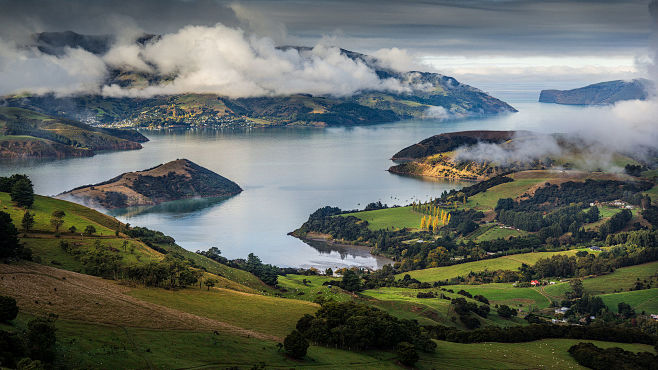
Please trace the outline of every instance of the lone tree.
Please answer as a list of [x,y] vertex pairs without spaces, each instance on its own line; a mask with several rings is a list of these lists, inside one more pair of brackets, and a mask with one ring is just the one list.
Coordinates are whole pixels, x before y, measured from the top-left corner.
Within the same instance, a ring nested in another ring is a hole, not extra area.
[[396,353],[399,361],[403,364],[407,366],[412,366],[418,361],[419,357],[418,353],[416,352],[415,347],[411,344],[407,342],[401,342],[397,344]]
[[31,207],[34,201],[34,193],[33,186],[30,180],[26,176],[16,180],[13,184],[11,188],[10,194],[11,198],[18,206],[27,208]]
[[207,287],[208,292],[210,288],[210,287],[214,287],[218,281],[216,279],[212,278],[209,278],[204,281],[204,285],[208,286]]
[[12,222],[11,216],[7,213],[0,211],[0,258],[14,257],[18,257],[22,249],[19,243],[18,236],[18,231]]
[[84,230],[84,234],[88,236],[92,235],[96,233],[96,228],[92,225],[87,225]]
[[6,323],[16,318],[19,310],[15,299],[11,297],[7,296],[0,296],[0,322]]
[[24,231],[30,231],[33,227],[35,223],[35,219],[33,214],[28,211],[27,210],[24,214],[23,219],[22,217],[21,225]]
[[58,233],[60,228],[63,224],[64,223],[63,218],[66,214],[62,211],[60,210],[56,210],[52,212],[51,216],[52,216],[50,221],[51,225],[55,228],[55,232]]
[[77,229],[78,228],[74,225],[70,226],[68,230],[70,231],[68,232],[75,233],[76,233]]
[[287,354],[294,358],[300,359],[306,356],[307,350],[309,346],[309,343],[299,331],[293,330],[284,340],[284,347]]

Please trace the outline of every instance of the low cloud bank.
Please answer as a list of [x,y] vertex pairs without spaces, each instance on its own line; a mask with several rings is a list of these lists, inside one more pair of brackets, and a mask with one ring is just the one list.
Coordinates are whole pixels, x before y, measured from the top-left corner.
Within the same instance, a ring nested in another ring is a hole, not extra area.
[[[63,55],[55,56],[42,53],[35,48],[23,47],[0,39],[0,95],[25,91],[40,93],[53,92],[61,95],[87,93],[100,94],[110,97],[142,97],[186,93],[212,93],[234,98],[243,97],[287,95],[301,93],[320,95],[346,96],[365,90],[403,92],[422,87],[392,78],[379,78],[374,69],[360,60],[353,60],[342,54],[339,49],[321,42],[311,49],[301,50],[290,48],[285,50],[277,49],[272,39],[245,33],[242,29],[217,24],[213,27],[189,26],[142,44],[135,43],[139,33],[134,31],[119,36],[113,46],[103,55],[95,55],[81,49],[66,49]],[[162,78],[159,83],[138,87],[122,87],[116,84],[105,84],[109,71],[118,69]],[[412,65],[412,59],[403,49],[378,50],[377,64],[396,70]]]

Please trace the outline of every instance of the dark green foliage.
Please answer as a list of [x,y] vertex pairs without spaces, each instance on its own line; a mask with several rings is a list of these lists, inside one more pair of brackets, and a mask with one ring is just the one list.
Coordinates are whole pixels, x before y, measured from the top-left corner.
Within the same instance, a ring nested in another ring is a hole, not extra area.
[[340,287],[344,289],[349,291],[354,292],[361,290],[361,280],[358,274],[354,271],[349,269],[345,271],[341,280]]
[[652,354],[648,352],[635,353],[616,347],[603,349],[598,347],[591,343],[585,343],[581,342],[569,348],[569,352],[580,365],[596,370],[620,369],[621,370],[648,369],[653,370],[658,368],[658,356]]
[[13,183],[11,189],[10,193],[11,199],[15,202],[17,206],[27,208],[31,207],[34,201],[34,192],[32,182],[26,177],[19,179]]
[[468,292],[462,289],[463,290],[460,290],[456,293],[464,296],[465,296],[469,298],[473,298],[471,294]]
[[275,266],[268,264],[263,264],[260,259],[252,253],[250,253],[247,260],[245,265],[241,268],[255,275],[265,283],[271,286],[275,286],[278,282],[279,268]]
[[33,214],[28,211],[26,211],[22,219],[21,224],[22,228],[26,231],[30,231],[34,225],[35,223],[34,214]]
[[13,258],[20,257],[22,248],[18,239],[18,231],[14,225],[9,214],[4,212],[0,211],[0,258]]
[[436,294],[435,293],[430,291],[431,292],[418,292],[416,296],[418,298],[436,298]]
[[388,205],[380,203],[382,202],[380,201],[376,202],[373,202],[368,204],[364,209],[364,211],[374,210],[385,209],[389,208]]
[[625,173],[632,176],[639,177],[643,171],[647,170],[647,168],[641,165],[639,165],[627,164],[624,169]]
[[84,235],[90,236],[96,233],[96,228],[92,225],[87,225],[84,230]]
[[26,355],[26,350],[23,341],[17,333],[11,333],[6,331],[0,330],[0,365],[4,368],[16,368],[17,362]]
[[13,297],[5,296],[0,296],[0,322],[6,323],[16,318],[19,310],[16,301]]
[[300,359],[306,356],[307,350],[309,346],[309,343],[299,331],[293,330],[284,340],[284,347],[287,354],[295,358]]
[[509,319],[513,316],[517,316],[518,311],[506,305],[500,305],[498,309],[497,310],[498,315],[503,318],[508,319]]
[[434,350],[436,346],[423,331],[416,321],[398,319],[381,310],[370,306],[348,302],[339,303],[335,302],[327,302],[316,312],[315,317],[307,314],[298,321],[297,328],[308,340],[322,345],[333,346],[344,349],[355,350],[379,349],[386,350],[394,349],[399,342],[408,342],[414,344],[418,349],[429,352]]
[[412,366],[419,360],[419,356],[415,349],[414,345],[407,342],[399,342],[396,349],[396,354],[399,361],[403,364],[407,366]]
[[473,298],[485,304],[489,305],[489,301],[485,296],[481,295],[475,295]]
[[658,338],[654,336],[644,333],[638,329],[633,328],[610,326],[598,326],[556,325],[544,323],[532,323],[527,326],[495,327],[488,327],[471,331],[466,331],[443,326],[425,326],[434,339],[463,343],[499,342],[506,343],[514,343],[527,342],[550,338],[579,339],[595,340],[625,343],[639,343],[653,345]]
[[604,240],[606,239],[607,235],[616,233],[625,227],[628,222],[632,219],[632,211],[625,209],[618,213],[617,213],[599,227],[599,237]]
[[656,206],[648,206],[647,209],[643,210],[641,213],[643,218],[649,222],[654,228],[658,228],[658,207]]
[[190,269],[190,264],[179,256],[168,254],[163,260],[156,262],[151,262],[147,264],[128,267],[124,272],[127,278],[141,283],[148,286],[171,288],[183,288],[197,283],[202,275],[202,271]]
[[37,318],[28,322],[26,338],[28,351],[32,359],[40,360],[50,364],[55,359],[56,329],[53,320],[49,318]]
[[624,319],[635,317],[636,315],[635,310],[628,304],[624,302],[620,302],[618,305],[618,312]]

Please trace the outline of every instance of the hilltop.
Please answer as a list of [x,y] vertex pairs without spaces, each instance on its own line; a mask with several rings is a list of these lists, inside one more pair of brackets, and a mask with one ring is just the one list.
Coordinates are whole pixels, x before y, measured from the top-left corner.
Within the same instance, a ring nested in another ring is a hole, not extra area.
[[474,160],[460,157],[459,154],[480,144],[495,144],[503,151],[513,151],[515,147],[526,145],[527,140],[542,140],[544,135],[541,135],[526,131],[464,131],[436,135],[403,149],[394,155],[391,159],[400,163],[389,168],[388,172],[404,175],[434,177],[461,180],[482,181],[505,173],[533,169],[544,169],[548,163],[545,158],[524,158],[524,161],[516,161],[512,163],[500,163],[491,158],[484,158],[480,160]]
[[26,158],[35,157],[39,158],[52,157],[57,158],[92,156],[99,150],[128,150],[141,149],[141,143],[148,141],[148,139],[136,131],[93,127],[75,120],[55,117],[25,109],[8,107],[0,107],[0,158]]
[[[382,123],[411,118],[423,118],[431,115],[434,110],[441,110],[443,116],[460,117],[487,115],[517,111],[512,106],[478,89],[441,74],[418,71],[399,72],[383,66],[377,58],[348,50],[340,49],[342,55],[365,66],[376,73],[377,78],[395,80],[411,88],[407,91],[360,91],[350,96],[296,94],[287,96],[269,95],[258,97],[233,98],[211,94],[183,94],[164,96],[115,98],[98,95],[85,95],[62,97],[51,94],[10,96],[0,97],[0,104],[31,109],[41,112],[79,120],[109,127],[179,127],[215,125],[223,126],[347,126]],[[112,45],[113,36],[87,36],[68,31],[43,33],[35,35],[33,44],[45,53],[59,55],[69,48],[80,48],[97,55],[104,55]],[[104,85],[138,89],[167,83],[176,77],[168,74],[138,71],[108,67],[107,76]],[[283,46],[276,49],[283,51],[296,50],[302,58],[313,58],[311,47]],[[158,35],[145,35],[135,42],[141,45],[159,40]]]
[[70,198],[109,209],[133,206],[150,205],[181,199],[199,197],[228,197],[239,193],[243,190],[234,182],[186,159],[179,159],[142,171],[128,172],[101,183],[83,186],[60,194],[59,197]]
[[654,86],[651,81],[644,79],[636,79],[629,81],[617,80],[598,83],[579,88],[568,90],[542,90],[539,98],[539,102],[573,105],[603,105],[612,104],[619,101],[630,100],[643,100],[647,99],[649,95],[649,90]]

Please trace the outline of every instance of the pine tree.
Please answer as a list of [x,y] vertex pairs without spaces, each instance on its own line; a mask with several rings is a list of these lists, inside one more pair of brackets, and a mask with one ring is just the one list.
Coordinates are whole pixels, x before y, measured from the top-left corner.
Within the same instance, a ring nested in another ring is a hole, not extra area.
[[34,225],[35,223],[34,214],[33,214],[28,211],[26,211],[22,219],[21,224],[24,230],[26,231],[30,231]]

